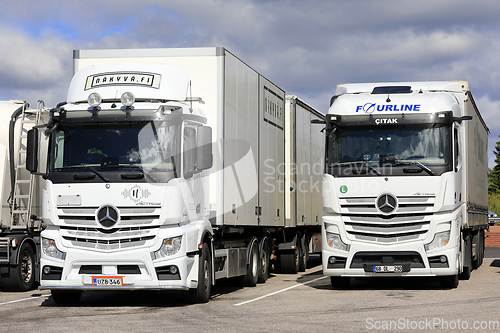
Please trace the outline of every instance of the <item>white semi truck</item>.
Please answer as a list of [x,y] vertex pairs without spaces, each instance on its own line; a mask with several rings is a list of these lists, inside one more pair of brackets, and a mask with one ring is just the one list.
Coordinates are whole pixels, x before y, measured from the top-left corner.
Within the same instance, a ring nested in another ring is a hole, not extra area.
[[479,112],[466,82],[462,81],[444,82],[411,82],[338,85],[326,118],[326,170],[323,182],[323,200],[324,212],[322,230],[323,241],[322,260],[324,274],[330,276],[333,288],[346,288],[352,278],[371,277],[399,277],[432,276],[439,277],[444,288],[456,288],[460,278],[469,279],[471,270],[481,265],[484,255],[484,232],[488,227],[487,135],[489,131]]
[[32,193],[39,193],[39,185],[26,169],[26,157],[27,135],[28,131],[39,122],[46,120],[48,115],[41,102],[36,110],[30,109],[28,103],[21,101],[0,101],[1,132],[0,137],[0,201],[2,206],[0,216],[0,287],[4,290],[25,291],[33,288],[38,280],[39,272],[39,252],[41,224],[41,197]]
[[59,303],[77,302],[84,290],[115,290],[160,289],[187,290],[192,302],[208,302],[214,280],[239,276],[247,286],[267,280],[271,264],[292,273],[305,269],[309,252],[321,252],[321,176],[309,177],[307,168],[298,169],[289,166],[319,164],[324,154],[324,137],[311,130],[311,119],[324,119],[324,115],[294,96],[285,96],[285,92],[222,47],[207,48],[110,50],[79,50],[74,52],[74,76],[70,84],[66,101],[50,111],[50,118],[46,126],[33,129],[28,151],[30,171],[40,177],[42,204],[41,219],[45,227],[41,234],[40,289],[50,289],[54,300]]

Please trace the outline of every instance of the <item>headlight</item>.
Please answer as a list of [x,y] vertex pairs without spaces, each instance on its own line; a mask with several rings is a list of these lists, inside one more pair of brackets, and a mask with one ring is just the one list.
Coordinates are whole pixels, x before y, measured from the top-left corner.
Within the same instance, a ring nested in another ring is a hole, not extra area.
[[45,238],[42,238],[42,250],[45,255],[53,258],[65,260],[66,252],[62,252],[58,249],[54,240]]
[[447,245],[449,241],[450,237],[450,231],[446,231],[444,232],[436,233],[433,240],[428,244],[425,245],[425,250],[428,251],[443,247]]
[[327,231],[326,236],[327,240],[327,244],[332,248],[344,251],[349,251],[349,245],[343,243],[340,237],[340,235],[332,233],[328,233]]
[[162,258],[176,254],[180,250],[182,242],[182,236],[177,236],[179,237],[168,238],[163,240],[162,244],[159,250],[156,251],[151,253],[153,261],[155,259],[157,259]]

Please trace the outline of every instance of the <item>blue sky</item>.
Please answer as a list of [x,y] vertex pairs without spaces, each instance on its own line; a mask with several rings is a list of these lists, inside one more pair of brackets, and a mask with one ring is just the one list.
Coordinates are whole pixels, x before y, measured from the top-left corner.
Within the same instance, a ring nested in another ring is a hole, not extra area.
[[404,81],[468,80],[477,104],[491,132],[489,139],[490,167],[494,166],[492,152],[496,142],[500,140],[500,119],[497,115],[500,105],[500,3],[489,0],[419,0],[372,0],[368,1],[314,0],[181,0],[177,1],[153,0],[134,1],[130,0],[43,1],[22,0],[3,3],[0,15],[0,100],[23,99],[35,106],[38,99],[43,99],[49,107],[66,99],[66,90],[72,75],[72,50],[80,49],[223,46],[289,93],[297,95],[321,111],[327,113],[330,98],[338,83]]

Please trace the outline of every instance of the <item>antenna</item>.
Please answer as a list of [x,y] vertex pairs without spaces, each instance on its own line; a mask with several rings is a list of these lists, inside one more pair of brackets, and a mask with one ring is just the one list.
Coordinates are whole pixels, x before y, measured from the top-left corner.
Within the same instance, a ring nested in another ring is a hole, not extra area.
[[111,104],[111,108],[116,108],[117,106],[115,102],[116,102],[118,90],[115,91],[115,96],[112,106]]
[[386,101],[387,103],[391,102],[390,95],[390,88],[391,88],[389,85],[388,90],[388,95]]
[[190,96],[190,112],[193,113],[192,104],[192,91],[191,80],[189,80],[189,84]]

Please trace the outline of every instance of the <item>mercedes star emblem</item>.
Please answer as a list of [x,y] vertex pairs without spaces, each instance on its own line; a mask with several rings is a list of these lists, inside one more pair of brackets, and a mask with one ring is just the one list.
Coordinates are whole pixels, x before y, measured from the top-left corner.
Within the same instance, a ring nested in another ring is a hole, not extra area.
[[397,206],[397,201],[395,197],[393,195],[389,194],[382,194],[377,198],[376,205],[379,210],[385,214],[387,214],[391,213],[395,211]]
[[119,215],[117,209],[111,206],[107,205],[106,206],[102,206],[97,212],[97,221],[103,226],[108,228],[114,226],[118,221]]

